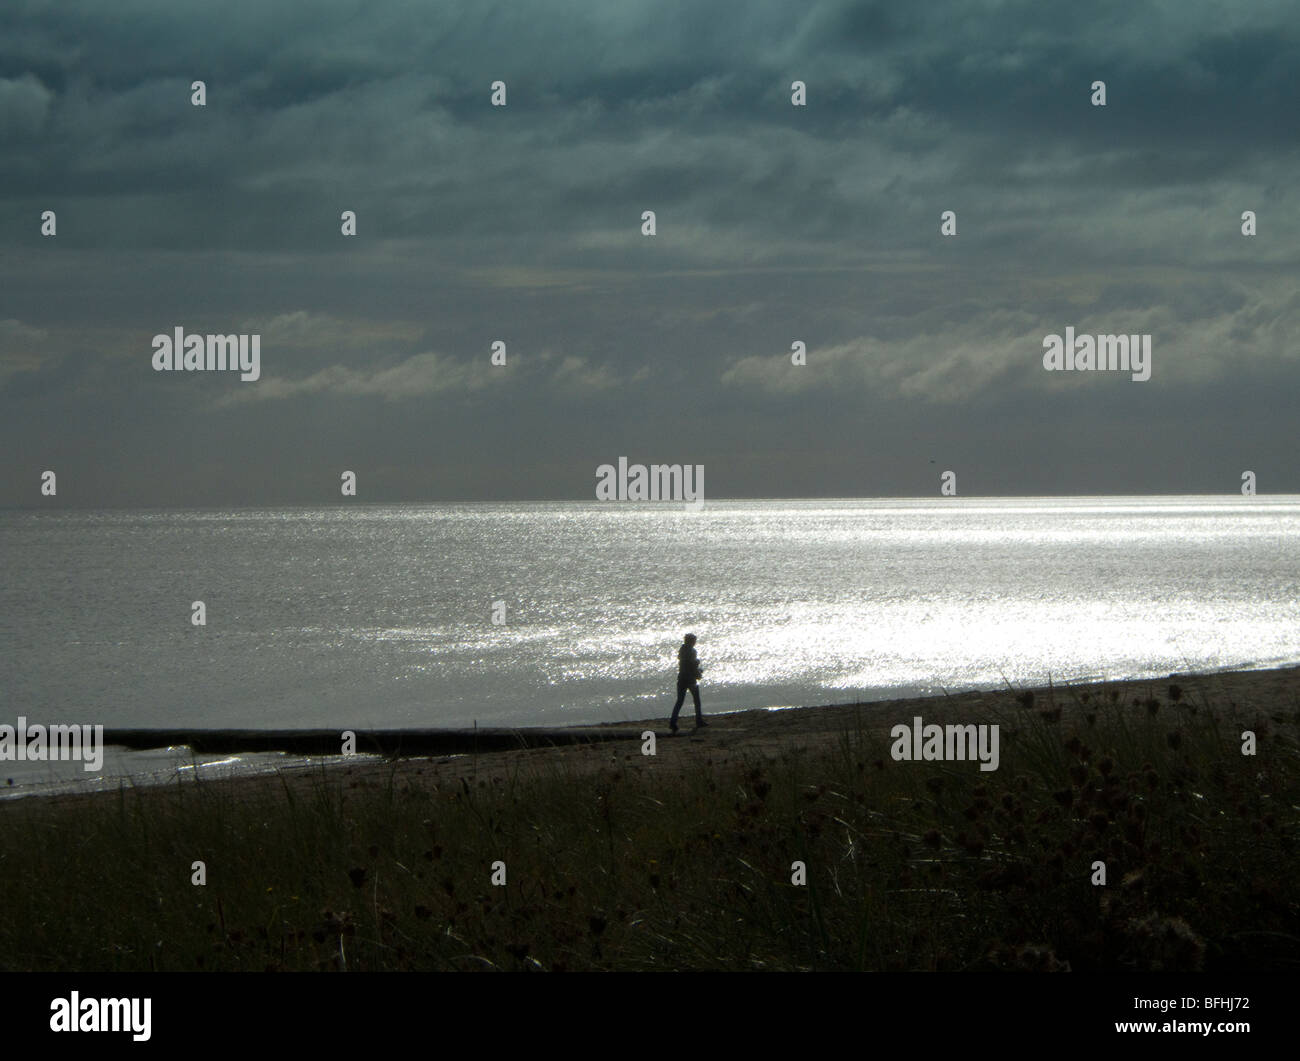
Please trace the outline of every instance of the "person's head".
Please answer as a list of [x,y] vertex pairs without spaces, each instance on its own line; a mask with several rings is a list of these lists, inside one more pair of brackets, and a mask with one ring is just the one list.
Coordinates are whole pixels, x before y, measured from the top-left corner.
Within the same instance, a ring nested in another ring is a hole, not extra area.
[[686,633],[684,639],[684,643],[688,645],[694,645],[696,641],[696,636],[692,633]]

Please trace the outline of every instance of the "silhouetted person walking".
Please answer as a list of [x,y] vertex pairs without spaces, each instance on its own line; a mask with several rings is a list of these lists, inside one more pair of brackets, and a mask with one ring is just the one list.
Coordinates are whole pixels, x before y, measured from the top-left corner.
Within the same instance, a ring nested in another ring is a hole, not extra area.
[[678,649],[679,669],[677,679],[677,695],[670,722],[670,732],[674,734],[678,731],[677,719],[688,689],[693,696],[696,718],[696,727],[701,728],[707,725],[702,716],[698,680],[703,674],[695,648],[696,636],[692,633],[686,633],[683,644]]

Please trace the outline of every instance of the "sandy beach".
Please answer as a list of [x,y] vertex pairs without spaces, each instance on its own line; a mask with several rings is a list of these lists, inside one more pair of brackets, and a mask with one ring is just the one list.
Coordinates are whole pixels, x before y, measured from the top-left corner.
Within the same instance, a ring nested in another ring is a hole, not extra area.
[[[1299,912],[1294,896],[1300,666],[1044,688],[971,691],[902,700],[714,715],[703,730],[669,736],[665,718],[573,730],[358,732],[358,750],[389,745],[389,757],[358,757],[223,779],[183,775],[171,783],[11,800],[0,806],[0,967],[16,970],[811,970],[1262,971],[1300,968]],[[980,754],[896,755],[894,726],[920,734],[919,719],[945,733],[980,731]],[[191,734],[198,746],[238,746],[238,733]]]
[[[198,782],[223,786],[236,796],[308,788],[323,779],[352,788],[370,788],[393,783],[426,786],[454,784],[460,779],[490,781],[516,770],[555,767],[587,774],[622,761],[653,772],[679,772],[703,764],[720,766],[736,761],[772,759],[792,751],[825,749],[841,739],[847,728],[883,731],[918,716],[936,724],[989,722],[1025,711],[1060,710],[1064,722],[1080,722],[1090,702],[1145,700],[1171,701],[1170,686],[1179,687],[1181,703],[1212,704],[1215,711],[1233,713],[1245,726],[1300,720],[1300,665],[1286,668],[1171,675],[1165,679],[1084,683],[1065,686],[958,692],[937,696],[771,710],[754,710],[710,716],[703,732],[684,719],[679,735],[670,736],[665,717],[601,726],[472,730],[413,730],[358,733],[357,751],[385,751],[385,760],[328,757],[322,766],[287,768],[270,773]],[[108,742],[148,748],[185,743],[224,752],[286,750],[316,753],[339,742],[334,731],[295,732],[134,730],[107,734]],[[40,804],[90,802],[119,796],[118,788],[108,792],[36,796],[0,805],[0,814],[38,812]],[[133,798],[156,798],[169,788],[197,782],[179,779],[173,786],[125,787]],[[656,733],[656,755],[640,752],[643,733]],[[1025,693],[1032,693],[1032,708],[1025,707]]]

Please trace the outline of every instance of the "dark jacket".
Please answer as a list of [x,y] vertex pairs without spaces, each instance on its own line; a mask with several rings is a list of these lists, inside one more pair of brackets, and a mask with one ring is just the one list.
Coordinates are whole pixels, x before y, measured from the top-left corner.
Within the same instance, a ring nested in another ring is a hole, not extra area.
[[678,648],[679,671],[677,680],[684,684],[695,683],[702,675],[702,669],[699,663],[695,647],[684,644]]

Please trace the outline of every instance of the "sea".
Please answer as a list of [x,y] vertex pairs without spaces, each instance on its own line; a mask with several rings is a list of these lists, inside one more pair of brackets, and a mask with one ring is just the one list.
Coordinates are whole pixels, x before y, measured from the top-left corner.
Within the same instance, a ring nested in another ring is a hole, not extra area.
[[[0,725],[68,723],[140,728],[367,728],[564,725],[666,718],[675,696],[676,649],[687,631],[697,634],[705,713],[839,703],[1053,682],[1161,677],[1177,672],[1270,667],[1300,661],[1300,495],[706,501],[701,507],[673,502],[578,502],[332,505],[327,507],[154,510],[12,510],[0,512]],[[302,756],[201,756],[173,747],[146,753],[110,748],[101,771],[87,778],[81,764],[0,761],[0,796],[302,764]]]

